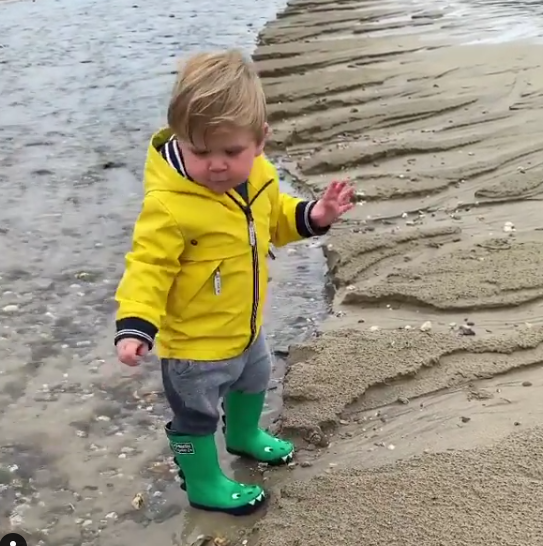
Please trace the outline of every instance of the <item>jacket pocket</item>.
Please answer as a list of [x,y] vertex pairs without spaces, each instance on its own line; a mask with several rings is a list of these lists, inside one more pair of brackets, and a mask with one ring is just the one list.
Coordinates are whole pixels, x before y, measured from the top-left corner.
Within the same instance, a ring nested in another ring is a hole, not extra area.
[[[171,292],[171,303],[173,314],[182,319],[199,311],[206,312],[207,310],[201,308],[205,301],[216,300],[215,293],[216,288],[223,292],[223,281],[221,269],[222,260],[209,260],[211,261],[189,262],[186,261],[181,263],[181,269],[179,274],[175,280]],[[217,282],[217,271],[219,276]],[[198,309],[193,309],[195,305]]]

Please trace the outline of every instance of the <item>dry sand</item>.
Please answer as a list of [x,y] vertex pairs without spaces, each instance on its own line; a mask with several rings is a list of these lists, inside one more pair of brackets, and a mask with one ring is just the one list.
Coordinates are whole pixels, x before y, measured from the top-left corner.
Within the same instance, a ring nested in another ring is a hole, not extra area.
[[540,426],[543,347],[543,218],[539,211],[543,185],[543,73],[540,68],[543,46],[523,42],[461,46],[460,30],[449,39],[433,13],[407,13],[396,3],[317,0],[292,2],[282,16],[265,30],[256,54],[269,98],[274,131],[272,146],[279,154],[288,153],[287,168],[317,193],[333,179],[349,177],[357,188],[359,205],[332,233],[325,248],[335,291],[332,316],[324,325],[320,336],[292,349],[285,387],[284,430],[299,442],[301,463],[278,488],[275,503],[255,530],[254,541],[263,546],[326,545],[470,546],[506,545],[539,546],[543,539],[543,525],[540,518],[543,436]]

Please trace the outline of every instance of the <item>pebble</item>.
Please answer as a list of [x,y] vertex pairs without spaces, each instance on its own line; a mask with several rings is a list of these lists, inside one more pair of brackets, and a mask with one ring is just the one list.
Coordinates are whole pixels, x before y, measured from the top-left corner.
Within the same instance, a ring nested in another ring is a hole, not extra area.
[[515,227],[513,223],[509,221],[506,221],[503,227],[503,231],[507,233],[513,232],[516,231]]
[[374,332],[379,331],[380,327],[375,325],[370,327],[370,331]]
[[12,304],[10,305],[6,305],[6,306],[2,308],[2,311],[6,313],[13,313],[18,311],[19,310],[19,306]]
[[431,321],[426,321],[421,325],[420,330],[423,332],[428,332],[432,329],[432,325]]
[[134,497],[131,502],[132,507],[137,510],[141,509],[144,503],[144,498],[142,493],[137,493]]
[[471,326],[465,325],[463,324],[459,326],[459,334],[465,336],[472,336],[476,335],[474,330],[473,330]]
[[532,382],[528,381],[524,381],[522,384],[523,387],[530,387],[534,384]]
[[471,418],[470,417],[462,416],[461,419],[462,423],[469,423],[467,422],[471,421]]

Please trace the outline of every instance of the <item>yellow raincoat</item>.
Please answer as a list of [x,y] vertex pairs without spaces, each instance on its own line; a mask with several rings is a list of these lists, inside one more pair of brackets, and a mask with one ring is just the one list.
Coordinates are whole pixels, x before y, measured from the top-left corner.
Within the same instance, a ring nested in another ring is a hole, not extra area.
[[223,195],[218,195],[181,175],[165,161],[158,149],[172,135],[167,129],[153,135],[148,151],[144,174],[144,201],[134,229],[132,250],[126,255],[126,269],[115,295],[118,303],[116,342],[129,336],[143,339],[152,347],[156,333],[158,357],[207,361],[227,359],[240,355],[254,340],[260,330],[268,280],[267,257],[270,242],[279,247],[293,241],[317,234],[311,226],[309,215],[313,202],[303,201],[280,192],[277,171],[264,156],[256,157],[248,182],[249,206],[234,189]]

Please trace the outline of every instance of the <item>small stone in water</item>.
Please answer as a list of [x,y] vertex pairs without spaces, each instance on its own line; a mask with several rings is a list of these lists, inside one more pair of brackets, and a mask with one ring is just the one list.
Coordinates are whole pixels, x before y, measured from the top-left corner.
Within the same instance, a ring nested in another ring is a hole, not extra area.
[[132,500],[131,503],[134,508],[138,510],[143,506],[144,502],[143,494],[141,493],[137,493]]
[[13,305],[6,305],[2,310],[3,312],[10,313],[16,312],[20,309],[19,308],[17,305],[11,304]]
[[379,330],[379,326],[371,326],[370,329],[370,331],[375,332]]

